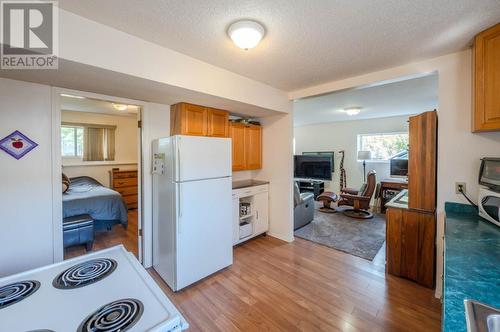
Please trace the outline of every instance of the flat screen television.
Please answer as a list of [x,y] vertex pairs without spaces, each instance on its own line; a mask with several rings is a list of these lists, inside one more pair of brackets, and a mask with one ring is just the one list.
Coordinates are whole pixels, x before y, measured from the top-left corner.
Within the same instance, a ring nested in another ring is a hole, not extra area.
[[332,161],[331,157],[327,156],[303,155],[294,155],[294,177],[297,178],[307,179],[324,180],[332,180]]
[[408,153],[407,151],[403,151],[399,153],[390,158],[390,176],[393,177],[407,177],[408,175]]
[[322,156],[327,156],[331,158],[332,164],[332,172],[334,172],[334,152],[332,151],[322,151],[320,152],[303,152],[302,155]]
[[481,162],[480,170],[479,175],[479,184],[483,185],[491,189],[496,191],[500,191],[500,158],[483,158]]

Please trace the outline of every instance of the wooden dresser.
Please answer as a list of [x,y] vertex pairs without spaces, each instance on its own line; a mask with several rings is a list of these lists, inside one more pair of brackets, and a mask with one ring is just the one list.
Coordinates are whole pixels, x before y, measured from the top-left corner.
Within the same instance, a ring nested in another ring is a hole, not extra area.
[[119,170],[119,168],[114,168],[110,173],[110,182],[112,189],[120,193],[122,196],[129,210],[132,209],[136,209],[138,206],[138,175],[136,170]]

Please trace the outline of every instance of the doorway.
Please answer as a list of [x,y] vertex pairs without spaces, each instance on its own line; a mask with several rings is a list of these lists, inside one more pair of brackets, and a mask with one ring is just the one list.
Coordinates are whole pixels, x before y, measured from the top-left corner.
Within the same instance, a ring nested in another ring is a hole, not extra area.
[[58,233],[60,241],[55,237],[54,251],[62,260],[118,245],[122,245],[142,262],[142,201],[141,197],[142,133],[141,125],[142,105],[129,100],[74,91],[57,91],[56,116],[58,127],[58,148],[53,149],[60,159],[59,177],[62,181],[61,214],[61,225],[53,227]]

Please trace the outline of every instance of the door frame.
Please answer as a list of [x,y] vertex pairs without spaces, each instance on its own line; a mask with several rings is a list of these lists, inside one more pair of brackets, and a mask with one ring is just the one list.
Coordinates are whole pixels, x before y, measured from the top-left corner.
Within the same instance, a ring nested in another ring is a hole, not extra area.
[[[62,226],[62,201],[61,182],[62,159],[60,147],[61,113],[61,108],[60,93],[77,95],[89,98],[108,101],[123,104],[129,104],[139,106],[140,108],[137,121],[143,123],[147,102],[136,100],[112,96],[64,88],[52,87],[52,126],[51,130],[52,146],[51,152],[52,156],[52,199],[53,203],[52,212],[53,234],[53,263],[64,261],[63,233]],[[152,259],[152,222],[144,222],[145,207],[143,187],[144,189],[144,172],[143,167],[144,155],[145,129],[142,124],[138,129],[138,154],[137,158],[138,182],[138,232],[139,236],[138,243],[138,258],[142,265],[150,266]]]

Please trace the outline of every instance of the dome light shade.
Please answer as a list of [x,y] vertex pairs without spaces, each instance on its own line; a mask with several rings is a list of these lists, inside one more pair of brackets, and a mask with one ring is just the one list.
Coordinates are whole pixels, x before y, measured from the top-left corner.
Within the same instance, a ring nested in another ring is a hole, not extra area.
[[350,116],[356,115],[360,113],[361,111],[361,109],[359,108],[347,108],[343,110]]
[[117,104],[113,103],[113,107],[117,110],[119,111],[123,111],[127,110],[128,106],[129,105],[121,104]]
[[256,47],[264,36],[265,31],[263,26],[257,22],[249,20],[242,20],[231,24],[228,30],[228,35],[237,46],[243,49],[247,50]]

